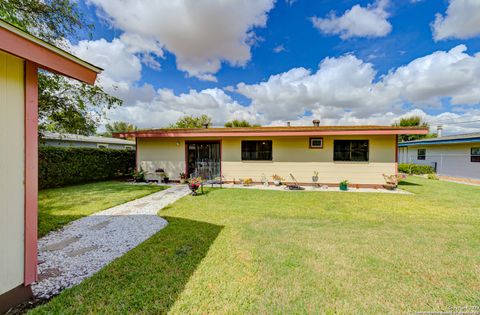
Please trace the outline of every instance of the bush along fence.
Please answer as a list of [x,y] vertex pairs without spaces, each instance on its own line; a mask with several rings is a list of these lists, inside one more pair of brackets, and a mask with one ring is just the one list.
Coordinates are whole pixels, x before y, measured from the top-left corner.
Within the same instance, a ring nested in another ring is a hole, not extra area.
[[427,165],[407,164],[399,164],[398,167],[398,171],[402,173],[418,175],[429,174],[435,173],[434,168],[431,166]]
[[135,165],[135,151],[129,150],[121,150],[71,147],[39,147],[39,189],[64,186],[79,183],[122,178],[132,173]]

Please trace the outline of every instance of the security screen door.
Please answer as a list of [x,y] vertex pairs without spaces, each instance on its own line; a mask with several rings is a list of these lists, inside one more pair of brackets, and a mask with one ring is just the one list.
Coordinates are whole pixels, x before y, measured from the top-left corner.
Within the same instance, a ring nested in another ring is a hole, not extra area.
[[214,179],[220,176],[220,142],[200,141],[202,142],[186,142],[187,150],[186,155],[188,177],[200,177],[203,179]]

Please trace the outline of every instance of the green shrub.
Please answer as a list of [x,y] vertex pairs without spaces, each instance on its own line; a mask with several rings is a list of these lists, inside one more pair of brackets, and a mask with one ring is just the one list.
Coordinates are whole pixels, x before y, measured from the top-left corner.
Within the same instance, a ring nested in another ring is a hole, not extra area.
[[399,172],[409,174],[421,175],[426,174],[430,174],[435,173],[435,172],[432,166],[425,165],[409,164],[399,164],[398,168]]
[[121,178],[126,176],[132,173],[135,165],[135,151],[129,150],[100,149],[94,148],[66,147],[53,147],[43,146],[39,148],[39,189],[58,187],[85,182],[100,181]]
[[428,174],[427,177],[428,179],[433,180],[439,180],[439,177],[435,174]]

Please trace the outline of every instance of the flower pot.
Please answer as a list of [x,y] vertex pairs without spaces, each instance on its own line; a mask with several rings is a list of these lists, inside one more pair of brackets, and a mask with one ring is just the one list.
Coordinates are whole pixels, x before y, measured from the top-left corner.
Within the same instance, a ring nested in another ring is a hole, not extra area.
[[275,186],[280,186],[281,185],[281,181],[279,180],[275,180],[273,181]]
[[189,187],[192,193],[191,194],[192,196],[196,196],[197,195],[197,191],[199,187],[198,185],[189,185]]
[[339,187],[341,191],[347,191],[348,189],[348,184],[344,183],[340,183]]
[[317,177],[319,176],[312,176],[312,181],[315,183],[317,183],[319,178]]
[[185,184],[186,183],[186,179],[180,179],[180,184]]

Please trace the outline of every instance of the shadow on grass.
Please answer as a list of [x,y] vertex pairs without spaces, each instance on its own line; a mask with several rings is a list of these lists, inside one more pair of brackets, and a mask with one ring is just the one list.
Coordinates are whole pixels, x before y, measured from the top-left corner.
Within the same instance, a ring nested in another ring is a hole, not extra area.
[[400,181],[399,184],[399,186],[423,186],[423,185],[407,181]]
[[224,227],[212,224],[173,217],[164,217],[170,223],[162,230],[140,245],[107,266],[99,272],[76,287],[67,290],[48,303],[33,310],[33,314],[50,314],[54,313],[71,314],[102,313],[110,314],[117,313],[133,314],[137,313],[158,314],[167,313],[183,290],[192,275],[208,252],[210,247]]

